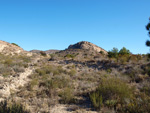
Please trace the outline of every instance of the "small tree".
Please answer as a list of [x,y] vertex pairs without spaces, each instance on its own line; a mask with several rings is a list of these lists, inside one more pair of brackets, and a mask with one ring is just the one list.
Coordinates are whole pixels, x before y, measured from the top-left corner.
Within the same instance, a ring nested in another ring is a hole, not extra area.
[[[148,30],[148,34],[150,38],[150,19],[149,17],[149,22],[146,26],[146,30]],[[150,40],[147,40],[146,42],[146,46],[150,47]]]
[[111,51],[108,52],[108,56],[111,57],[117,58],[118,56],[118,49],[114,47]]
[[119,51],[120,56],[121,55],[128,55],[132,53],[129,51],[129,50],[124,47]]

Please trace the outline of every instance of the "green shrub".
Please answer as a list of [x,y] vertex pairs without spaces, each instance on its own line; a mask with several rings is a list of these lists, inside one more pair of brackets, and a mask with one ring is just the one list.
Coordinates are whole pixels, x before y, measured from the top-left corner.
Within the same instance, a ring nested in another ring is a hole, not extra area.
[[117,48],[113,48],[112,50],[108,52],[108,57],[113,58],[117,58],[118,56],[118,49]]
[[52,61],[57,60],[58,56],[55,54],[50,54],[50,57],[52,57],[48,60]]
[[71,76],[73,76],[77,73],[75,69],[71,69],[69,73],[67,73]]
[[128,60],[128,61],[137,62],[139,60],[137,56],[133,55],[131,55]]
[[74,101],[74,98],[73,89],[69,88],[65,88],[59,95],[61,98],[60,103],[66,104],[70,103]]
[[71,54],[68,54],[64,57],[67,58],[73,58],[71,59],[75,58],[75,56]]
[[108,106],[108,108],[113,108],[117,103],[117,101],[115,100],[107,100],[105,103],[106,106]]
[[122,64],[126,64],[129,60],[129,55],[127,54],[123,55],[119,54],[119,56],[118,61]]
[[123,81],[117,78],[103,78],[99,86],[96,91],[95,91],[91,93],[90,94],[90,99],[93,105],[96,109],[100,108],[102,104],[103,104],[108,107],[113,106],[113,107],[118,103],[122,104],[125,103],[125,99],[130,98],[132,95],[132,89],[128,87],[128,85]]
[[5,77],[7,77],[9,74],[10,76],[12,71],[10,67],[9,69],[7,66],[1,66],[0,69],[0,74],[1,74]]
[[45,70],[40,69],[36,69],[35,72],[39,74],[41,76],[46,74]]
[[119,108],[118,111],[118,112],[133,113],[150,113],[150,97],[149,97],[146,95],[142,93],[135,95],[135,97],[130,100],[128,104],[124,105],[124,106]]
[[16,46],[21,47],[19,45],[15,43],[10,43]]
[[146,74],[150,76],[150,65],[147,65],[143,67],[143,74]]
[[25,68],[24,70],[25,67],[21,67],[17,65],[13,67],[13,69],[16,73],[20,73],[25,71]]
[[31,58],[29,57],[24,56],[20,55],[19,57],[18,55],[18,59],[19,59],[26,63],[30,63],[31,62]]
[[61,66],[57,66],[56,68],[56,66],[48,65],[46,66],[44,66],[39,69],[36,69],[35,72],[39,74],[41,76],[45,75],[46,74],[51,74],[52,73],[54,75],[58,75],[62,73],[66,73],[66,72]]
[[147,84],[144,86],[143,87],[141,90],[142,93],[143,91],[146,95],[150,96],[150,84]]
[[25,109],[22,104],[18,104],[14,102],[12,104],[8,104],[8,102],[6,101],[4,101],[0,103],[0,113],[29,113],[29,111],[25,110]]
[[130,61],[135,62],[135,63],[142,59],[142,57],[139,53],[138,55],[130,55],[129,60]]
[[28,64],[31,60],[31,58],[26,56],[19,55],[9,56],[0,54],[0,60],[1,58],[0,63],[0,74],[6,77],[6,76],[11,75],[18,73],[24,72],[25,68],[29,67],[28,66]]
[[129,50],[124,47],[118,52],[118,49],[117,48],[113,48],[112,50],[108,52],[108,57],[111,58],[116,58],[117,59],[121,57],[122,56],[127,55],[125,57],[128,55],[132,54],[131,53]]
[[42,51],[40,51],[40,53],[42,56],[46,56],[47,55],[46,52]]
[[100,110],[103,104],[103,99],[101,94],[99,93],[101,92],[96,92],[98,93],[91,93],[90,95],[90,99],[94,107],[98,110]]
[[33,77],[32,81],[30,81],[29,89],[32,90],[33,90],[34,86],[38,85],[38,79],[34,78]]
[[[70,100],[72,97],[72,95],[70,95],[71,91],[69,90],[65,90],[68,89],[66,88],[71,89],[72,85],[70,84],[69,80],[63,77],[58,77],[60,76],[56,77],[55,77],[51,79],[47,79],[43,80],[39,83],[39,87],[42,87],[42,90],[41,95],[43,95],[47,96],[51,98],[54,96],[56,97],[56,95],[57,97],[59,92],[62,97],[62,103],[66,103],[71,101]],[[66,97],[67,99],[67,100],[65,99]],[[64,96],[66,95],[67,97]]]
[[41,82],[42,86],[44,86],[44,87],[49,89],[50,88],[63,88],[70,87],[70,83],[69,80],[63,77],[54,77],[56,78],[49,79],[45,79],[45,80]]
[[119,51],[119,54],[123,55],[127,55],[132,53],[127,49],[124,47]]
[[112,68],[111,70],[110,68],[106,70],[108,72],[106,73],[111,73],[112,72]]
[[7,59],[3,62],[5,63],[3,64],[10,65],[13,63],[12,59]]
[[98,52],[103,55],[104,55],[104,52],[102,51]]

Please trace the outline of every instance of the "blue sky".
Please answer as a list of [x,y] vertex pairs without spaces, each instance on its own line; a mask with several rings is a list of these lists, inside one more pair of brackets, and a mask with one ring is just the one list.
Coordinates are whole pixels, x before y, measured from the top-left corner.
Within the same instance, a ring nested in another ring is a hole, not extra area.
[[12,43],[16,43],[26,50],[38,49],[42,50],[55,49],[63,49],[67,48],[71,44],[76,43],[80,41],[88,41],[93,43],[107,50],[111,50],[114,46],[119,49],[125,47],[135,54],[140,53],[145,53],[149,52],[149,48],[145,46],[145,41],[149,38],[146,31],[145,26],[149,22],[148,18],[150,17],[150,0],[0,0],[0,39]]

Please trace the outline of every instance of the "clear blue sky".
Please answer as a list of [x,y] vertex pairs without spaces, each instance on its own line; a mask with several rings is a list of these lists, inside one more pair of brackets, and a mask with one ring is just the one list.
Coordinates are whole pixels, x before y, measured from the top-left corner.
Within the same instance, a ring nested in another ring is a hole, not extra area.
[[148,18],[150,17],[150,0],[0,0],[0,40],[3,40],[12,43],[12,42],[16,43],[26,50],[38,49],[42,50],[55,49],[65,49],[71,44],[81,41],[88,41],[93,43],[107,50],[110,50],[114,47],[119,48],[125,47],[133,53],[145,53],[149,52],[149,48],[145,46],[145,41],[149,38],[146,31],[145,26],[149,22]]

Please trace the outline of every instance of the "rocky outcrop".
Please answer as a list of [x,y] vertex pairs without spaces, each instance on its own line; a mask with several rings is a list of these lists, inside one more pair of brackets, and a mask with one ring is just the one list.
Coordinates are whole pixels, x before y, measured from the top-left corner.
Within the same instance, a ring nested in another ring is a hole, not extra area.
[[86,41],[81,41],[83,42],[79,42],[73,45],[71,45],[67,48],[70,49],[82,49],[95,51],[100,52],[102,51],[104,54],[107,54],[107,51],[103,49],[100,47],[99,47],[96,45]]
[[17,55],[15,54],[21,55],[19,54],[23,55],[32,56],[32,53],[30,52],[28,52],[24,50],[20,47],[14,44],[11,44],[7,42],[3,41],[0,40],[0,52],[1,54],[10,55]]

